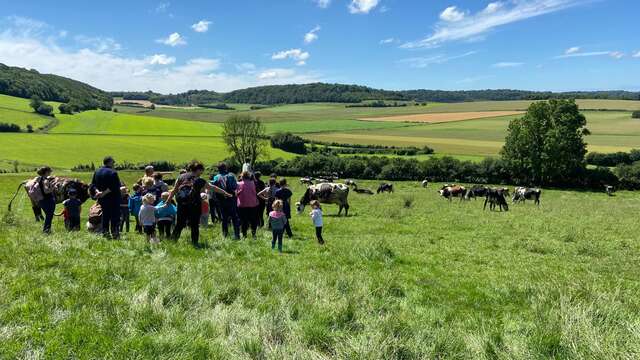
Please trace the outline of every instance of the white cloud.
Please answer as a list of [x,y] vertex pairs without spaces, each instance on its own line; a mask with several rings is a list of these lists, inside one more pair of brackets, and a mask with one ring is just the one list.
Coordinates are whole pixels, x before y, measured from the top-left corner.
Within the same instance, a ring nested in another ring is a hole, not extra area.
[[634,58],[640,58],[640,50],[639,50],[635,52],[632,56]]
[[100,53],[109,52],[113,52],[121,50],[122,46],[112,38],[93,37],[89,37],[80,35],[74,37],[75,41],[83,46],[87,46],[92,49]]
[[463,20],[465,16],[464,12],[458,10],[456,6],[451,6],[444,9],[439,16],[441,20],[449,22],[455,22]]
[[331,2],[331,0],[314,0],[314,1],[318,7],[323,8],[328,8]]
[[[293,69],[258,69],[249,65],[243,66],[240,73],[229,74],[222,71],[220,59],[200,58],[188,60],[185,64],[176,65],[169,56],[132,57],[106,52],[99,52],[91,48],[73,49],[60,46],[43,33],[41,37],[15,36],[18,32],[14,29],[4,29],[0,26],[0,58],[6,65],[37,69],[42,73],[52,73],[82,81],[105,90],[144,91],[151,89],[163,93],[175,93],[195,89],[208,89],[218,91],[227,91],[259,85],[301,83],[317,82],[323,80],[319,74],[312,72],[300,72]],[[257,75],[266,71],[276,74],[261,78]],[[163,63],[172,63],[159,67]]]
[[170,65],[175,63],[176,62],[176,58],[174,57],[170,57],[164,54],[156,54],[147,58],[148,63],[151,65]]
[[478,39],[488,32],[500,26],[527,19],[559,11],[580,4],[586,0],[535,0],[521,1],[514,1],[494,3],[490,3],[486,8],[474,14],[466,15],[458,21],[441,21],[435,25],[435,29],[432,34],[420,40],[403,44],[402,48],[410,48],[433,47],[446,42],[454,41]]
[[565,55],[569,55],[571,54],[578,53],[581,49],[580,47],[574,46],[576,47],[572,47],[568,48],[565,52]]
[[388,44],[392,43],[396,41],[394,38],[388,38],[386,39],[380,40],[380,42],[379,42],[381,45]]
[[609,55],[610,56],[613,58],[618,59],[620,59],[626,55],[622,52],[616,51],[612,51],[614,52],[610,52]]
[[508,68],[519,67],[525,64],[521,62],[499,62],[492,65],[493,68]]
[[167,11],[171,5],[170,2],[161,2],[156,6],[155,11],[158,13],[163,13]]
[[256,68],[255,64],[247,62],[243,62],[245,63],[236,64],[235,66],[238,71],[252,71],[256,69]]
[[433,64],[441,64],[445,63],[449,61],[473,55],[477,53],[476,51],[471,51],[458,55],[449,56],[442,54],[424,57],[416,57],[404,59],[400,60],[399,63],[406,64],[411,67],[416,68],[425,68]]
[[[617,51],[602,51],[584,52],[580,52],[580,49],[574,51],[573,48],[566,50],[565,54],[554,57],[557,59],[567,58],[580,57],[609,56],[613,58],[618,59],[624,57],[624,53]],[[570,52],[567,50],[572,50]]]
[[203,20],[202,20],[197,23],[193,24],[191,27],[195,32],[204,33],[208,31],[209,30],[209,26],[213,23],[211,21]]
[[379,4],[379,0],[352,0],[348,7],[351,14],[368,14],[372,10]]
[[58,35],[60,38],[64,38],[68,36],[68,31],[64,30],[62,30],[58,32]]
[[315,27],[307,33],[305,34],[304,39],[305,44],[309,44],[313,42],[318,39],[318,35],[316,34],[321,30],[321,26],[317,26]]
[[186,41],[184,39],[179,33],[175,32],[171,34],[166,38],[164,38],[156,40],[156,42],[164,44],[173,47],[184,45],[186,45]]
[[309,59],[310,55],[309,53],[300,49],[292,49],[288,50],[282,51],[272,54],[272,60],[283,60],[288,58],[292,59],[296,61],[296,65],[301,66],[305,65],[307,60]]

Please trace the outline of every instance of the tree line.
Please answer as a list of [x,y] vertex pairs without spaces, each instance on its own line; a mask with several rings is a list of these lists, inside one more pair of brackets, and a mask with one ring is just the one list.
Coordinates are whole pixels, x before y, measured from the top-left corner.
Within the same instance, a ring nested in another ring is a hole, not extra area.
[[112,98],[108,93],[81,82],[60,76],[49,74],[41,74],[35,70],[29,70],[17,67],[10,67],[0,63],[0,94],[4,94],[24,98],[29,98],[36,97],[44,101],[53,101],[65,103],[65,111],[73,111],[73,112],[97,109],[110,110],[112,106]]
[[163,95],[149,91],[145,92],[112,92],[111,96],[121,96],[126,100],[148,100],[158,104],[187,106],[217,103],[243,103],[268,105],[316,102],[346,103],[355,104],[370,101],[380,101],[380,105],[387,101],[444,102],[496,101],[509,100],[587,99],[605,99],[640,100],[640,92],[618,91],[594,91],[560,92],[516,90],[510,89],[476,90],[449,91],[443,90],[429,90],[425,89],[394,91],[354,85],[319,83],[306,84],[276,85],[255,87],[223,93],[205,90],[192,90],[184,93]]

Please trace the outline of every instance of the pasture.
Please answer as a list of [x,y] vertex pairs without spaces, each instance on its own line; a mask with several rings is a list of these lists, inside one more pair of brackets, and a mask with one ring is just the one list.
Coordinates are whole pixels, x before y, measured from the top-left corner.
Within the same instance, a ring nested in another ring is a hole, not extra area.
[[452,122],[468,120],[472,120],[486,118],[491,118],[512,115],[522,115],[524,112],[512,111],[486,111],[484,112],[470,112],[448,113],[430,113],[411,115],[401,115],[380,117],[368,118],[363,118],[359,120],[376,121],[404,122],[415,123],[431,123]]
[[[396,183],[395,194],[364,196],[350,194],[352,217],[335,217],[336,206],[324,205],[326,246],[317,246],[308,215],[293,215],[294,240],[285,239],[285,254],[279,256],[269,248],[269,234],[261,230],[258,240],[231,241],[220,238],[218,226],[203,231],[205,249],[195,250],[187,243],[188,233],[178,243],[166,242],[150,248],[140,235],[128,234],[122,241],[107,241],[86,233],[66,234],[57,218],[52,236],[41,236],[23,194],[15,214],[6,214],[6,203],[18,182],[28,175],[0,175],[0,321],[0,358],[51,357],[84,358],[215,358],[226,359],[311,358],[415,359],[432,358],[516,359],[549,358],[635,358],[640,351],[640,288],[637,280],[640,245],[636,229],[640,198],[632,192],[619,192],[614,198],[597,193],[544,190],[540,209],[531,204],[515,205],[506,213],[482,211],[482,201],[448,202],[438,197],[435,184],[424,190],[416,183]],[[302,195],[302,188],[293,181],[294,201]],[[141,174],[125,173],[122,177],[129,183]],[[362,182],[360,186],[375,190],[376,182]]]

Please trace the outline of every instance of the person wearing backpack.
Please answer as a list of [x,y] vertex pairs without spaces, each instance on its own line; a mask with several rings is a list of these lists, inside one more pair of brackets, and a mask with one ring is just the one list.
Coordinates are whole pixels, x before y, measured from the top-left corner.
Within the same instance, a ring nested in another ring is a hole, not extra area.
[[56,205],[55,198],[53,192],[53,185],[50,178],[52,170],[49,166],[45,166],[37,170],[38,177],[34,184],[34,188],[37,184],[37,188],[32,191],[39,191],[41,196],[39,196],[38,206],[41,208],[45,215],[43,227],[43,233],[48,234],[51,232],[51,227]]
[[119,226],[121,214],[120,208],[121,200],[121,190],[120,192],[121,183],[117,171],[114,169],[115,161],[110,155],[103,159],[103,166],[94,173],[90,188],[91,193],[95,196],[102,209],[102,233],[104,237],[111,238],[115,240],[120,238]]
[[229,222],[232,222],[234,233],[234,240],[240,240],[240,221],[238,213],[236,193],[237,187],[237,182],[235,176],[228,172],[227,166],[224,162],[218,163],[218,174],[214,177],[213,182],[216,186],[233,195],[231,198],[218,197],[218,203],[221,216],[221,225],[223,236],[228,237],[229,229],[228,231]]
[[175,197],[177,204],[177,215],[176,224],[172,236],[175,241],[179,239],[183,229],[188,225],[191,231],[191,240],[194,247],[199,247],[199,230],[202,200],[200,194],[204,191],[211,189],[215,192],[227,198],[232,198],[232,194],[217,186],[210,184],[205,180],[200,177],[204,171],[204,165],[198,161],[194,160],[187,165],[187,172],[179,176],[174,187],[170,192],[164,206],[169,206]]

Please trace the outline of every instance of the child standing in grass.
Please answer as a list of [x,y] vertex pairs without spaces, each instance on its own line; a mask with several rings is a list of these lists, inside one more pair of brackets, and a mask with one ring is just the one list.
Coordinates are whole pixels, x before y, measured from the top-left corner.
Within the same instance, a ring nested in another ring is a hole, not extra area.
[[129,202],[128,206],[130,214],[134,216],[136,224],[134,229],[140,234],[142,230],[139,219],[139,212],[142,205],[142,186],[138,184],[134,184],[132,190],[133,188],[134,194],[129,197]]
[[156,217],[159,234],[161,238],[170,238],[173,224],[177,213],[177,209],[175,205],[171,204],[165,205],[167,200],[169,196],[169,192],[163,192],[161,196],[161,201],[157,204],[156,209]]
[[203,193],[200,194],[201,202],[201,208],[200,225],[204,227],[208,227],[208,221],[210,213],[209,203],[207,194],[203,192]]
[[121,197],[120,208],[121,212],[120,227],[120,231],[121,233],[126,229],[127,234],[130,230],[130,221],[129,200],[130,198],[128,189],[125,185],[120,188],[121,193]]
[[324,242],[322,235],[323,223],[323,215],[321,207],[319,201],[313,199],[310,203],[312,210],[310,214],[312,221],[315,227],[316,236],[319,244],[323,246]]
[[73,188],[68,191],[69,198],[63,201],[63,203],[65,214],[65,226],[68,231],[76,231],[80,230],[80,221],[81,207],[82,203],[77,197],[77,191]]
[[155,211],[156,209],[154,205],[155,201],[155,196],[150,193],[143,196],[143,203],[140,209],[139,214],[139,220],[142,226],[147,239],[150,243],[155,244],[159,242],[156,236],[156,222]]
[[288,222],[286,214],[282,211],[283,209],[283,200],[277,200],[273,202],[273,210],[269,214],[269,222],[272,232],[272,249],[274,249],[277,241],[279,253],[282,253],[282,248],[283,236],[285,229],[286,225]]

